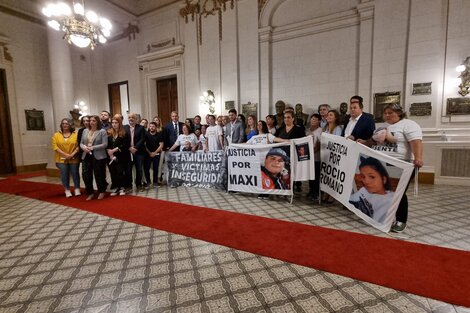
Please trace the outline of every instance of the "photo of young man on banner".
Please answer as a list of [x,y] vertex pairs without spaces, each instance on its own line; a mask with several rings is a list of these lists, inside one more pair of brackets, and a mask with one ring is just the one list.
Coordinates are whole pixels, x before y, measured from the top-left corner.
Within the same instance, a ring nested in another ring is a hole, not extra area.
[[261,145],[231,144],[227,150],[228,160],[228,191],[234,191],[261,194],[292,195],[293,193],[292,188],[294,171],[292,167],[292,157],[294,154],[293,145],[289,142],[275,144]]
[[394,222],[396,210],[413,171],[413,165],[369,148],[354,141],[341,137],[323,133],[321,143],[321,163],[320,186],[322,192],[326,192],[355,214],[374,227],[384,232],[388,232]]
[[295,181],[306,181],[315,179],[315,167],[314,152],[313,137],[309,136],[292,140],[294,144],[295,150],[295,156],[292,160],[292,166],[295,170],[296,175],[294,178]]

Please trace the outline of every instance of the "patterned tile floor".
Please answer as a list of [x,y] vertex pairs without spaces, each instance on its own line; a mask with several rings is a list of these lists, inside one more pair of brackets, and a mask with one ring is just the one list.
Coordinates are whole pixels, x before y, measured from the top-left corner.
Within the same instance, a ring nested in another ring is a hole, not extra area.
[[[126,312],[378,312],[449,312],[470,313],[470,309],[456,306],[360,281],[193,239],[66,207],[12,195],[0,193],[0,312]],[[296,195],[292,205],[280,197],[262,201],[251,195],[230,194],[199,189],[179,188],[171,189],[164,186],[158,189],[141,192],[136,195],[233,211],[381,236],[389,236],[372,228],[339,206],[323,206],[309,202],[301,195]],[[470,251],[470,195],[467,187],[421,185],[419,197],[410,197],[410,224],[401,239]],[[27,180],[58,183],[57,178],[37,177]]]

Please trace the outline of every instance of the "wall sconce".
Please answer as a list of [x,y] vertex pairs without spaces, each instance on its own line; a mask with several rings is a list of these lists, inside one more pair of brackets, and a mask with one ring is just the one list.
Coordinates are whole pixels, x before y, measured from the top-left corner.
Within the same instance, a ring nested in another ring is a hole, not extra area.
[[214,114],[215,112],[215,97],[213,91],[209,90],[203,92],[203,95],[200,96],[200,99],[203,103],[204,104],[209,106],[209,110],[211,114]]
[[461,80],[461,84],[459,85],[459,89],[458,93],[463,96],[465,96],[470,93],[469,88],[470,90],[470,57],[467,57],[465,61],[460,65],[456,67],[456,71],[460,73],[459,77]]
[[79,112],[80,116],[84,116],[89,114],[88,111],[88,107],[84,101],[82,100],[81,100],[76,104],[74,106],[74,111],[77,110]]

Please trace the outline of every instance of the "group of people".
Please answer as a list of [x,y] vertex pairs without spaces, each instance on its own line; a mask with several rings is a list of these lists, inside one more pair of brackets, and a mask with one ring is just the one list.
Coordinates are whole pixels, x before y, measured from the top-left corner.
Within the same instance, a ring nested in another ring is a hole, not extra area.
[[[161,171],[162,155],[164,151],[182,151],[203,152],[221,150],[232,143],[265,144],[312,136],[314,144],[315,179],[309,182],[309,191],[307,195],[311,200],[318,200],[320,195],[319,181],[320,169],[320,142],[322,132],[345,137],[376,149],[402,160],[412,162],[418,168],[423,165],[422,158],[421,130],[416,123],[405,118],[405,113],[399,104],[391,104],[384,107],[384,118],[387,126],[376,131],[373,116],[363,111],[363,99],[359,96],[352,96],[349,105],[349,114],[344,118],[327,104],[321,104],[318,108],[318,112],[311,115],[309,119],[302,111],[302,107],[299,103],[294,108],[286,106],[281,100],[276,103],[276,115],[267,115],[265,120],[257,120],[255,115],[245,116],[232,109],[224,116],[206,115],[204,125],[200,115],[181,123],[177,112],[171,112],[170,122],[163,127],[161,119],[157,116],[150,122],[146,119],[137,122],[137,115],[133,113],[128,114],[128,124],[124,125],[122,115],[116,115],[111,118],[109,112],[103,110],[99,116],[95,115],[81,117],[82,128],[76,132],[71,121],[67,118],[62,119],[59,131],[54,134],[52,141],[56,164],[60,171],[66,197],[72,197],[69,180],[72,175],[75,196],[80,196],[79,164],[82,163],[82,175],[88,200],[94,199],[93,180],[97,183],[98,199],[104,198],[108,184],[106,178],[106,165],[111,175],[111,196],[124,195],[132,189],[132,172],[135,167],[135,185],[138,191],[152,186],[157,188]],[[408,208],[407,198],[405,193],[399,206],[392,230],[401,231],[406,227]],[[275,188],[276,184],[282,184],[282,170],[279,166],[278,170],[269,173],[270,183],[266,188]],[[285,163],[285,156],[279,151],[268,156],[270,158],[281,158]],[[335,200],[325,193],[323,201],[331,203]],[[302,191],[301,182],[295,182],[295,191]],[[153,177],[149,174],[153,167]]]

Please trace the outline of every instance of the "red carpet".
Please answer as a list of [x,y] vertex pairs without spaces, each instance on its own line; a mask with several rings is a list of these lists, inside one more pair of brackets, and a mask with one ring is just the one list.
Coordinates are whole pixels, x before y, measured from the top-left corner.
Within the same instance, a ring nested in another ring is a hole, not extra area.
[[62,186],[43,183],[22,182],[12,178],[0,181],[0,192],[10,193],[68,206],[178,234],[277,259],[361,280],[454,304],[470,307],[470,252],[444,248],[318,227],[254,216],[135,196],[117,197],[109,197],[102,200],[85,201],[84,196],[65,199]]

